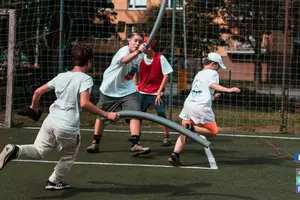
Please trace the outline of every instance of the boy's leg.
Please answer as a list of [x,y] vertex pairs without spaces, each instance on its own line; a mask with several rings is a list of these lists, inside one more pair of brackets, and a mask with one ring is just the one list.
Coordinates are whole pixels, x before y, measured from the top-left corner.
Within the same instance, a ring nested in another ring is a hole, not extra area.
[[[131,148],[132,155],[136,155],[147,154],[151,151],[149,147],[143,147],[140,143],[140,133],[141,129],[140,124],[140,120],[138,119],[131,119],[130,122],[130,130],[132,139],[131,140],[132,143]],[[122,98],[122,110],[129,110],[136,111],[140,111],[140,105],[138,101],[138,93],[133,93]]]
[[175,145],[173,152],[170,156],[168,160],[168,162],[172,164],[173,166],[177,166],[181,165],[180,158],[180,154],[183,149],[184,145],[186,142],[186,136],[185,136],[181,134],[178,138]]
[[[105,118],[99,117],[97,117],[95,122],[94,129],[94,134],[93,139],[91,145],[87,147],[87,152],[90,153],[97,153],[99,152],[99,148],[100,140],[104,130],[104,124]],[[117,112],[119,107],[121,103],[120,98],[116,98],[107,96],[100,92],[100,98],[98,103],[97,106],[101,109],[108,112]]]
[[210,123],[198,125],[193,124],[195,123],[185,123],[184,127],[192,131],[202,135],[204,136],[211,137],[216,136],[218,132],[218,128],[216,122],[212,122]]
[[87,147],[87,152],[92,153],[98,153],[99,151],[99,146],[100,140],[104,130],[104,123],[101,119],[97,118],[95,122],[94,129],[94,137],[91,145]]
[[52,134],[53,130],[52,122],[47,118],[44,121],[42,126],[35,140],[34,144],[26,145],[16,145],[10,144],[6,145],[1,154],[0,155],[0,169],[2,169],[7,163],[13,159],[20,158],[41,159],[43,158],[45,154],[55,147],[56,144],[54,135]]
[[45,189],[50,190],[54,190],[67,189],[71,186],[62,182],[63,179],[67,174],[70,170],[73,165],[78,151],[80,146],[80,136],[81,135],[73,133],[75,134],[66,133],[56,130],[54,132],[57,142],[57,149],[61,156],[59,161],[57,165],[55,167],[53,172],[49,178],[48,180],[48,184],[46,185]]
[[[152,104],[156,111],[158,116],[162,117],[166,119],[167,119],[165,112],[164,105],[164,104],[162,101],[160,105],[155,104],[155,102],[156,96],[152,95]],[[169,136],[169,132],[166,126],[162,126],[164,136],[164,140],[163,141],[162,146],[170,146],[172,145],[171,140]]]

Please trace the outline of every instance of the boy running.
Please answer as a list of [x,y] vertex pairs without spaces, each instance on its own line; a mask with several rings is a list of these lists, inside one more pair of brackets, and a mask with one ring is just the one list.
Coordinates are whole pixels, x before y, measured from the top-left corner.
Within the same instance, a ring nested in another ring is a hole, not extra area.
[[[209,53],[207,58],[204,61],[204,66],[202,70],[198,72],[194,79],[192,84],[192,88],[189,94],[184,103],[184,106],[179,116],[182,120],[182,126],[203,136],[207,136],[211,137],[217,135],[218,131],[217,125],[215,121],[215,117],[212,108],[212,100],[221,96],[218,93],[214,94],[214,91],[225,92],[231,93],[232,92],[240,93],[240,89],[235,87],[231,88],[227,88],[219,85],[219,76],[217,71],[221,68],[226,69],[221,56],[216,53]],[[178,138],[175,145],[173,153],[170,156],[168,160],[173,166],[177,166],[181,164],[179,157],[180,153],[183,149],[184,145],[186,142],[186,136],[181,134]]]
[[75,45],[72,49],[72,61],[74,68],[70,71],[58,74],[58,75],[46,84],[35,90],[30,108],[37,112],[38,112],[38,103],[42,95],[54,89],[57,98],[49,109],[49,114],[43,122],[42,126],[35,140],[34,144],[26,145],[21,145],[7,144],[0,155],[0,169],[2,169],[7,163],[13,159],[20,158],[43,159],[46,154],[55,147],[61,156],[57,165],[55,166],[54,171],[47,181],[46,190],[58,190],[70,188],[70,185],[63,183],[62,180],[67,174],[71,168],[73,164],[80,145],[80,107],[83,108],[92,113],[106,118],[109,120],[115,120],[119,118],[118,113],[105,112],[90,102],[90,92],[93,85],[92,78],[85,73],[91,68],[92,64],[93,53],[91,48],[85,45]]
[[[102,109],[106,111],[112,111],[127,110],[140,111],[140,106],[138,102],[138,95],[134,84],[133,77],[143,57],[142,52],[146,52],[145,44],[143,44],[143,34],[138,32],[133,32],[129,40],[127,45],[119,49],[117,53],[114,56],[109,67],[105,71],[103,75],[103,81],[100,87],[100,99],[97,105]],[[131,143],[132,141],[130,152],[135,156],[150,153],[150,148],[142,146],[139,141],[140,139],[140,119],[130,119]],[[91,145],[87,147],[87,152],[91,153],[95,153],[99,152],[99,143],[104,130],[104,122],[102,118],[97,118],[94,127],[94,137]]]

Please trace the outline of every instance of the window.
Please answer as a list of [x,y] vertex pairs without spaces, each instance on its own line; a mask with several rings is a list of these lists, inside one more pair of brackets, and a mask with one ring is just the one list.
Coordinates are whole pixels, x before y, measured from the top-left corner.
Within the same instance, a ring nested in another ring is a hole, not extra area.
[[131,9],[146,9],[147,7],[147,0],[128,0],[128,8]]
[[173,7],[173,1],[176,1],[176,9],[181,9],[179,10],[183,9],[183,1],[185,0],[168,0],[167,4],[167,8],[170,9],[174,8]]

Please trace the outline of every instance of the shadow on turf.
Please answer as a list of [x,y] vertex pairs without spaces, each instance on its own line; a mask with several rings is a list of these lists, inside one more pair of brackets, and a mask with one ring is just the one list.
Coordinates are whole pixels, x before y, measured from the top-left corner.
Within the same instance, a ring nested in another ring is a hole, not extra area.
[[[108,193],[122,195],[133,195],[158,194],[162,194],[166,193],[166,196],[175,196],[173,197],[184,196],[185,199],[188,196],[219,196],[225,199],[235,198],[249,200],[257,200],[254,198],[242,196],[226,194],[208,193],[198,193],[193,190],[193,188],[208,187],[212,187],[212,183],[195,183],[177,186],[165,184],[151,185],[140,185],[124,184],[113,182],[90,181],[89,183],[99,185],[103,185],[102,189],[98,187],[96,188],[84,188],[72,187],[71,189],[63,191],[63,193],[58,195],[38,197],[32,197],[32,199],[58,199],[73,198],[77,195],[81,193]],[[110,186],[112,187],[107,187],[107,185]]]

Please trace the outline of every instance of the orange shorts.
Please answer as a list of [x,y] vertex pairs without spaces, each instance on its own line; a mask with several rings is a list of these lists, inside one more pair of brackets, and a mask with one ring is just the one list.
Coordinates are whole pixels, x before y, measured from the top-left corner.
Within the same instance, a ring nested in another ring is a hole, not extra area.
[[218,128],[216,122],[213,122],[205,124],[196,125],[194,122],[195,121],[189,120],[183,120],[183,122],[193,124],[193,125],[205,128],[209,130],[215,135],[217,135],[218,131]]

